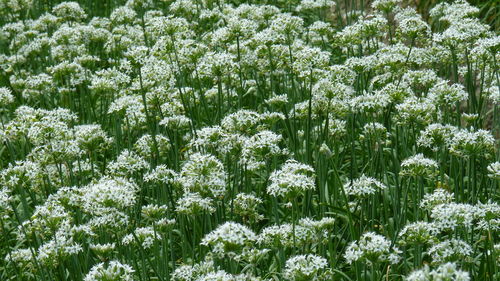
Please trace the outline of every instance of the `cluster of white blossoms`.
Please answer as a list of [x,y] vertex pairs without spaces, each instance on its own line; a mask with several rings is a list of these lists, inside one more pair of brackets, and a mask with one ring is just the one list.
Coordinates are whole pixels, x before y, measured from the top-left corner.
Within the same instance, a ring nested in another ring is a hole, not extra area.
[[214,206],[213,199],[207,198],[202,197],[199,193],[195,192],[185,192],[182,197],[179,198],[177,202],[176,211],[181,214],[191,214],[189,215],[197,214],[205,212],[208,213],[212,213],[216,210]]
[[454,194],[442,188],[437,188],[431,193],[429,193],[425,194],[423,199],[422,199],[420,203],[420,207],[426,209],[424,210],[430,211],[435,207],[442,204],[448,204],[454,201]]
[[408,224],[399,232],[398,236],[398,240],[399,244],[403,245],[414,244],[432,244],[437,241],[437,236],[439,232],[438,228],[432,223],[424,222],[417,222]]
[[374,194],[378,191],[382,191],[382,190],[386,189],[386,185],[375,179],[376,178],[369,177],[363,174],[360,178],[354,179],[350,182],[344,184],[344,190],[347,195],[351,195],[357,198],[363,198]]
[[398,255],[402,252],[396,247],[391,245],[391,242],[386,238],[373,232],[367,232],[362,235],[358,241],[354,241],[349,244],[344,255],[344,257],[348,263],[351,263],[362,260],[368,263],[387,262],[395,264],[402,258]]
[[206,246],[210,246],[212,251],[217,255],[222,257],[226,255],[231,258],[235,258],[239,254],[247,247],[251,247],[253,243],[257,240],[256,234],[246,226],[232,222],[226,222],[225,224],[221,225],[216,229],[204,237],[201,244]]
[[417,177],[418,176],[425,177],[429,177],[433,175],[438,168],[437,162],[431,159],[424,157],[423,154],[418,154],[402,161],[400,175],[411,176]]
[[500,120],[499,54],[500,40],[490,2],[476,8],[464,0],[440,2],[424,12],[403,0],[348,1],[316,0],[271,1],[215,0],[38,1],[28,0],[1,0],[0,13],[0,280],[102,280],[246,281],[271,280],[309,281],[332,280],[496,280],[500,278],[500,207],[499,203],[500,167],[499,150]]
[[434,263],[440,264],[444,262],[451,261],[459,261],[457,260],[463,261],[472,254],[472,247],[465,242],[460,240],[454,239],[450,239],[452,240],[447,240],[439,243],[431,247],[428,251],[428,255],[430,255]]
[[452,230],[458,227],[468,228],[472,227],[474,218],[475,211],[475,207],[473,205],[461,203],[449,203],[447,204],[440,204],[434,207],[431,212],[430,217],[433,218],[436,225],[440,230]]
[[14,102],[14,97],[10,89],[6,87],[1,87],[0,90],[0,104],[2,104],[2,107],[6,107],[9,104]]
[[326,259],[315,255],[301,255],[292,257],[286,261],[284,276],[286,280],[294,281],[305,280],[317,281],[322,280],[327,280],[331,277],[328,271],[328,264]]
[[258,206],[262,204],[263,200],[251,194],[240,193],[235,196],[233,203],[234,205],[234,213],[237,214],[243,218],[248,220],[257,222],[263,219],[263,215],[259,213]]
[[274,171],[269,178],[270,183],[267,189],[267,193],[275,197],[283,197],[290,200],[302,194],[306,191],[315,189],[315,180],[313,176],[314,170],[311,166],[301,163],[295,160],[287,160],[281,169]]
[[468,272],[459,269],[455,263],[446,263],[441,265],[435,269],[431,270],[427,264],[422,269],[416,270],[408,275],[405,280],[412,281],[438,281],[444,280],[463,281],[467,281],[471,280]]
[[189,160],[184,164],[180,172],[177,180],[184,190],[186,192],[197,192],[204,196],[219,197],[224,195],[226,188],[226,173],[223,164],[215,157],[211,155],[207,155],[196,153],[189,156]]
[[293,225],[289,223],[269,226],[262,229],[258,236],[257,241],[261,246],[270,248],[279,247],[285,247],[304,246],[310,244],[326,244],[331,238],[332,232],[332,228],[335,222],[335,218],[325,217],[320,220],[315,220],[308,218],[300,219],[297,225],[295,225],[295,230]]
[[496,161],[498,162],[491,163],[487,168],[488,172],[489,172],[488,176],[494,179],[499,180],[500,178],[500,162]]
[[123,264],[118,261],[110,261],[108,264],[104,263],[100,263],[92,267],[88,274],[85,276],[84,281],[97,281],[108,280],[112,281],[117,280],[130,281],[134,280],[133,275],[134,271],[131,266],[127,265],[128,264]]

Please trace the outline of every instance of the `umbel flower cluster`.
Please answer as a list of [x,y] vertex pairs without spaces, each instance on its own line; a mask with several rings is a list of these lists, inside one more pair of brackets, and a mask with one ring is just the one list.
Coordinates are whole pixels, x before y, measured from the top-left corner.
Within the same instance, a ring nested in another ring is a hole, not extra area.
[[439,1],[421,15],[409,1],[393,0],[356,1],[310,0],[269,1],[213,0],[131,0],[63,2],[58,1],[0,0],[0,280],[64,280],[109,281],[113,280],[236,281],[282,280],[299,281],[362,280],[500,280],[500,66],[500,38],[497,31],[478,18],[480,10],[463,0]]

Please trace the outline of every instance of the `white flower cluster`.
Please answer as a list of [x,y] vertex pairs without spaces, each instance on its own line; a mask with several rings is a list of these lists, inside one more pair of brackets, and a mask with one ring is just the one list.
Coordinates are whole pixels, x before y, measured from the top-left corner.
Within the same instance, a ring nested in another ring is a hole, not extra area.
[[449,203],[447,204],[441,204],[434,207],[431,212],[430,217],[434,219],[435,226],[442,230],[453,230],[459,227],[469,228],[472,227],[476,208],[470,204],[456,203]]
[[256,242],[257,238],[256,234],[246,226],[233,222],[226,222],[204,237],[201,243],[203,245],[211,247],[212,252],[221,257],[238,258],[245,248],[250,247]]
[[353,263],[353,262],[362,260],[368,263],[387,262],[394,264],[400,261],[400,255],[401,251],[397,247],[391,246],[391,242],[384,237],[373,232],[367,232],[362,235],[358,241],[354,241],[349,244],[345,252],[344,257],[348,263]]
[[189,160],[185,162],[179,174],[178,181],[179,183],[186,192],[199,192],[202,196],[223,197],[226,189],[226,173],[223,165],[216,157],[206,154],[196,153],[189,156]]
[[450,152],[459,156],[464,157],[478,156],[487,157],[494,151],[495,142],[494,138],[489,131],[484,130],[480,129],[476,131],[471,131],[466,129],[462,129],[454,134],[450,144]]
[[263,219],[263,215],[259,213],[258,206],[263,203],[263,200],[251,194],[240,193],[235,196],[233,203],[234,205],[234,212],[240,216],[248,219],[251,221],[259,221]]
[[379,191],[386,189],[386,186],[382,183],[374,178],[363,175],[358,178],[353,180],[349,183],[344,184],[344,189],[347,195],[351,195],[359,198],[363,198],[374,194]]
[[435,172],[438,168],[437,162],[431,159],[425,158],[423,154],[416,154],[416,155],[406,159],[402,161],[400,175],[411,176],[417,177],[418,176],[427,177],[431,177]]
[[296,281],[301,280],[309,280],[313,281],[326,280],[331,277],[327,269],[328,268],[328,264],[326,259],[322,257],[314,255],[298,255],[291,258],[287,260],[285,265],[284,276],[286,280]]
[[207,198],[202,197],[199,193],[195,192],[185,192],[182,197],[178,198],[177,204],[176,211],[181,214],[197,214],[205,212],[208,213],[214,213],[216,209],[214,206],[213,199]]
[[433,223],[423,222],[416,222],[408,224],[399,232],[398,237],[398,243],[402,245],[415,244],[432,244],[437,241],[437,235],[439,234],[439,230]]
[[321,244],[327,243],[332,234],[333,226],[335,222],[335,218],[325,217],[320,220],[314,220],[310,218],[306,218],[300,219],[298,223],[295,227],[295,234],[293,230],[293,225],[289,223],[278,225],[274,225],[263,228],[259,234],[257,240],[258,244],[263,246],[272,248],[275,247],[293,247],[294,245]]
[[125,281],[130,281],[134,280],[133,275],[134,271],[131,266],[127,265],[115,260],[108,262],[108,264],[104,263],[100,263],[92,267],[88,274],[84,278],[85,281],[116,281],[120,280]]
[[436,206],[443,204],[443,206],[448,204],[452,202],[454,199],[454,195],[446,190],[441,188],[437,188],[433,193],[429,193],[425,194],[423,199],[422,199],[420,203],[420,207],[425,209],[425,210],[429,211],[433,210]]
[[267,189],[268,194],[277,197],[283,197],[287,199],[292,199],[302,194],[306,191],[315,189],[315,180],[313,176],[314,172],[314,169],[308,165],[299,162],[291,159],[286,161],[279,171],[278,169],[272,173],[269,178],[270,183]]
[[14,102],[14,97],[10,89],[6,87],[0,87],[0,104],[2,104],[2,107],[6,106],[9,104]]
[[457,261],[462,261],[471,255],[473,251],[471,246],[465,242],[460,240],[454,239],[450,239],[452,240],[447,240],[439,243],[433,246],[428,250],[427,254],[431,256],[433,262],[439,264],[446,262]]
[[416,270],[408,275],[404,280],[411,281],[439,281],[443,280],[458,281],[470,281],[470,276],[468,272],[460,270],[455,263],[446,263],[441,265],[435,269],[431,270],[427,264],[422,269]]

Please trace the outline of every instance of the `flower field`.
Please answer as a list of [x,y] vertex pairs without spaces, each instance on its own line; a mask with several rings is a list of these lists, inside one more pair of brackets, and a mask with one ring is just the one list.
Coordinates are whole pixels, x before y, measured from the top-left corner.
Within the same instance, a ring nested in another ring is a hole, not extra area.
[[500,40],[498,28],[478,16],[484,12],[463,0],[434,3],[423,16],[412,1],[255,0],[111,0],[74,2],[19,0],[0,0],[0,280],[165,281],[381,281],[386,280],[435,281],[500,280]]

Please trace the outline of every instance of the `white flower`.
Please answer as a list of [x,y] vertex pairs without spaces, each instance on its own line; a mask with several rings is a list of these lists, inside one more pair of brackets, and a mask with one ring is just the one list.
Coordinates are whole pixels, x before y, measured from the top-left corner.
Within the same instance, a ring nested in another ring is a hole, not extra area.
[[[232,155],[237,154],[241,147],[242,143],[246,138],[237,134],[227,132],[219,126],[214,126],[210,127],[205,127],[196,131],[196,137],[190,140],[189,145],[190,149],[194,151],[215,151],[223,155]],[[234,128],[238,128],[237,125],[238,120],[233,122],[235,123],[226,126],[234,126]],[[226,120],[227,123],[232,123],[232,121],[228,121],[225,117],[222,121]],[[234,129],[237,130],[244,130],[246,129]]]
[[104,263],[100,263],[93,266],[87,275],[85,276],[84,281],[133,281],[134,277],[133,275],[134,271],[132,267],[128,265],[115,260],[108,262],[108,264]]
[[[327,129],[330,137],[335,138],[341,137],[345,135],[346,135],[347,131],[346,124],[347,126],[347,122],[343,120],[335,119],[331,119],[329,120],[328,121],[328,127]],[[317,134],[322,134],[327,122],[326,119],[322,125],[315,128],[317,132]]]
[[452,22],[448,28],[441,33],[433,33],[433,41],[440,44],[444,46],[451,46],[456,48],[458,46],[476,41],[477,40],[482,37],[485,37],[489,35],[489,28],[487,25],[483,24],[476,18],[463,18]]
[[193,265],[182,265],[176,268],[171,277],[173,281],[191,281],[195,280],[200,276],[212,272],[216,270],[214,266],[213,260],[208,256],[206,256],[204,261],[197,263]]
[[455,84],[449,85],[446,81],[442,81],[437,84],[429,90],[428,98],[432,101],[431,102],[437,105],[448,106],[454,106],[458,102],[464,101],[468,99],[468,95],[464,88],[461,84]]
[[478,8],[471,5],[465,0],[459,0],[452,3],[448,3],[444,2],[438,4],[430,10],[430,16],[434,18],[438,18],[443,21],[458,21],[464,18],[473,16],[480,12]]
[[343,46],[349,46],[361,44],[366,40],[367,41],[372,38],[382,36],[385,32],[387,25],[387,19],[381,15],[377,14],[375,16],[360,19],[353,24],[347,26],[340,32],[336,35],[339,42]]
[[324,8],[331,8],[335,6],[335,2],[331,0],[301,0],[300,4],[297,6],[295,10],[299,12]]
[[219,271],[213,271],[200,276],[197,278],[193,280],[196,281],[259,281],[262,279],[246,274],[242,274],[236,275],[230,274],[222,270],[217,270]]
[[[154,153],[154,149],[155,143],[153,142],[153,138],[150,134],[146,134],[139,138],[134,145],[134,149],[135,149],[137,153],[143,157],[150,157],[153,150]],[[156,143],[158,152],[161,157],[167,155],[170,149],[171,145],[169,138],[160,134],[155,136]]]
[[420,136],[417,141],[417,143],[419,146],[431,148],[432,150],[436,151],[442,146],[446,147],[451,144],[454,135],[458,132],[458,128],[450,125],[434,124],[429,124],[425,129],[420,132]]
[[355,179],[348,183],[344,184],[344,189],[347,195],[350,195],[361,198],[374,194],[379,190],[387,189],[385,185],[379,181],[371,177],[368,177],[363,174],[360,178]]
[[8,189],[4,187],[0,189],[0,218],[2,218],[5,216],[9,217],[8,216],[8,214],[11,210],[12,212],[11,202],[13,198],[12,198]]
[[246,134],[253,133],[257,129],[257,125],[261,122],[262,118],[260,114],[256,112],[248,110],[241,110],[230,114],[224,117],[221,122],[221,127],[226,131],[232,133],[241,133]]
[[468,204],[458,203],[449,203],[447,204],[441,204],[434,207],[431,212],[430,217],[434,219],[435,226],[439,229],[443,231],[449,230],[453,230],[458,227],[471,228],[476,210],[474,206]]
[[100,179],[96,184],[91,184],[80,189],[82,194],[81,198],[81,202],[83,210],[94,215],[104,215],[111,209],[124,209],[133,206],[136,201],[139,189],[137,185],[123,178],[108,178],[107,177]]
[[36,259],[46,266],[55,266],[59,264],[65,258],[69,256],[77,254],[83,251],[82,245],[75,242],[73,237],[74,231],[74,227],[70,225],[69,221],[66,221],[61,224],[60,228],[56,231],[52,239],[40,246]]
[[150,205],[148,205],[142,206],[141,211],[142,216],[150,220],[157,220],[162,218],[167,215],[166,214],[168,209],[167,205],[148,204]]
[[440,79],[434,70],[430,69],[423,69],[421,70],[410,70],[403,74],[401,81],[402,85],[408,85],[413,91],[413,92],[417,91],[421,91],[426,92],[440,80]]
[[480,129],[476,131],[467,129],[461,129],[453,135],[450,144],[450,152],[458,156],[467,158],[473,156],[487,157],[494,152],[495,148],[495,140],[493,136],[490,132],[486,130]]
[[395,247],[391,247],[391,242],[384,237],[373,232],[367,232],[361,236],[360,240],[351,242],[348,246],[344,255],[344,257],[349,264],[359,260],[364,260],[369,263],[378,262],[383,262],[387,261],[393,264],[397,263],[400,259],[399,256],[400,250]]
[[376,0],[371,3],[371,7],[374,9],[376,9],[386,13],[388,13],[390,12],[402,2],[401,0]]
[[[283,224],[281,225],[274,225],[263,228],[260,233],[257,240],[260,245],[269,246],[269,247],[276,246],[289,246],[293,245],[293,226],[290,224]],[[296,237],[299,231],[297,227],[296,232]]]
[[391,101],[390,96],[384,93],[380,92],[374,93],[366,93],[362,95],[355,97],[350,101],[350,105],[354,112],[363,113],[373,113],[378,112],[382,110],[389,105]]
[[263,219],[263,216],[258,212],[258,208],[263,202],[263,200],[251,194],[240,193],[235,196],[233,201],[234,209],[234,213],[239,215],[252,221],[258,221]]
[[116,246],[116,244],[114,243],[106,243],[104,244],[90,244],[89,248],[93,250],[96,254],[100,256],[104,256],[111,253],[111,252],[115,250]]
[[112,102],[108,109],[108,113],[120,113],[125,116],[124,121],[121,125],[125,128],[134,128],[140,126],[146,122],[146,115],[144,111],[144,106],[141,100],[140,96],[126,95],[117,99]]
[[184,129],[189,127],[192,122],[192,120],[187,117],[183,115],[176,115],[172,116],[166,117],[159,122],[159,125],[163,125],[169,128],[172,128],[177,130],[180,129]]
[[410,223],[403,228],[398,235],[398,243],[402,245],[415,244],[429,244],[437,241],[437,236],[439,232],[438,228],[432,223],[425,222],[421,221],[421,222]]
[[274,31],[281,34],[288,35],[295,35],[301,33],[303,29],[303,19],[299,17],[286,13],[280,13],[275,15],[272,20],[270,24],[270,28]]
[[286,161],[279,171],[278,169],[272,173],[269,178],[270,183],[267,189],[268,194],[277,197],[283,197],[290,199],[306,191],[315,189],[314,169],[308,165],[300,163],[295,160],[291,159]]
[[429,193],[424,195],[424,197],[421,201],[420,203],[420,207],[426,209],[424,210],[430,211],[434,209],[434,207],[438,206],[438,205],[451,203],[454,199],[454,195],[446,190],[441,188],[437,188],[433,193]]
[[77,2],[62,2],[53,8],[52,11],[55,15],[61,18],[66,21],[80,21],[86,18],[86,16],[85,11],[81,8]]
[[489,100],[495,105],[499,105],[500,103],[500,90],[498,86],[496,85],[494,85],[484,90],[487,95]]
[[477,228],[487,231],[496,231],[500,230],[500,206],[497,202],[490,202],[484,203],[478,203],[475,207],[475,217],[478,221],[477,222]]
[[420,124],[428,124],[432,122],[436,113],[436,107],[435,103],[430,100],[426,98],[420,99],[413,96],[410,96],[401,103],[396,105],[397,113],[395,118],[399,124],[415,125]]
[[320,220],[314,220],[308,217],[299,220],[298,224],[295,227],[295,238],[294,240],[293,225],[289,223],[269,226],[262,229],[258,237],[258,243],[267,247],[288,247],[297,246],[315,243],[320,244],[328,243],[329,239],[331,239],[331,234],[333,230],[333,225],[335,222],[335,218],[325,217]]
[[232,222],[227,222],[222,225],[218,226],[215,230],[206,235],[202,240],[201,245],[210,246],[212,252],[221,257],[226,256],[230,258],[238,258],[244,248],[253,246],[257,239],[257,237],[253,231],[247,227],[238,223]]
[[436,269],[431,271],[430,274],[432,276],[432,280],[445,280],[462,281],[466,281],[470,280],[469,275],[467,272],[459,270],[454,263],[446,263],[441,265]]
[[407,276],[405,278],[406,281],[467,281],[471,280],[468,273],[457,268],[457,265],[454,263],[446,263],[441,265],[437,268],[431,271],[428,265],[425,265],[422,269],[416,270],[411,273]]
[[222,270],[217,270],[219,271],[210,272],[195,279],[195,281],[236,281],[235,277],[233,275],[226,272]]
[[375,139],[382,138],[389,136],[389,132],[388,134],[387,129],[383,124],[376,122],[370,122],[372,123],[368,123],[363,126],[363,134]]
[[275,156],[286,154],[286,150],[280,148],[279,143],[283,140],[282,136],[270,131],[265,130],[258,133],[249,138],[245,139],[243,142],[241,156],[241,164],[245,165],[247,169],[251,171],[255,171],[265,166],[267,160]]
[[396,31],[396,33],[404,38],[409,38],[414,40],[418,36],[425,38],[428,38],[431,33],[430,26],[424,21],[419,13],[414,9],[409,7],[402,9],[403,8],[397,9],[397,12],[395,16],[395,20],[398,24]]
[[288,97],[286,94],[282,94],[280,95],[275,95],[265,100],[265,103],[270,105],[272,106],[279,107],[285,105],[289,102]]
[[414,176],[431,177],[435,172],[438,168],[437,162],[431,159],[425,157],[420,153],[413,156],[402,161],[400,174],[407,176]]
[[11,251],[5,258],[6,262],[10,261],[14,261],[15,262],[19,265],[23,265],[31,263],[34,259],[33,250],[28,248],[24,248],[20,249],[16,249]]
[[10,89],[6,87],[0,87],[0,103],[2,106],[3,107],[8,105],[9,104],[14,102],[14,97],[12,94]]
[[149,172],[144,175],[143,180],[146,182],[162,183],[167,184],[172,184],[176,181],[178,174],[174,171],[170,169],[168,169],[166,165],[157,165],[156,168]]
[[327,259],[316,255],[310,254],[308,255],[300,255],[289,258],[286,262],[285,267],[283,274],[285,279],[290,281],[311,280],[311,281],[328,280],[329,275],[326,271],[328,267]]
[[218,77],[224,76],[229,74],[236,69],[235,56],[229,53],[225,52],[208,52],[201,58],[198,64],[198,71],[201,77],[205,77],[214,79]]
[[215,212],[216,210],[213,203],[213,199],[209,198],[203,198],[199,193],[195,192],[186,192],[177,202],[176,212],[183,214],[188,214],[192,215],[206,212],[210,214]]
[[185,162],[179,174],[178,180],[177,180],[186,192],[198,192],[203,196],[220,197],[224,196],[226,189],[226,178],[227,176],[222,163],[215,157],[211,155],[198,153],[190,154],[188,161]]
[[134,230],[134,234],[128,234],[122,238],[122,243],[125,245],[133,244],[137,244],[141,247],[145,249],[148,249],[152,247],[155,242],[156,241],[161,240],[161,237],[159,233],[153,227],[150,226],[146,227],[141,227]]
[[101,151],[109,148],[113,140],[113,138],[107,136],[106,132],[103,130],[99,124],[90,124],[86,125],[80,125],[74,127],[75,134],[75,138],[78,145],[81,149],[89,153],[93,153],[95,151]]
[[438,264],[446,262],[457,261],[463,261],[473,253],[472,247],[467,243],[461,240],[455,239],[450,239],[439,243],[431,247],[426,253],[431,256],[433,263]]
[[23,82],[23,88],[21,93],[22,97],[31,100],[41,97],[44,93],[54,91],[55,89],[55,84],[53,80],[52,76],[45,73],[41,73],[37,75],[31,75],[26,78]]

